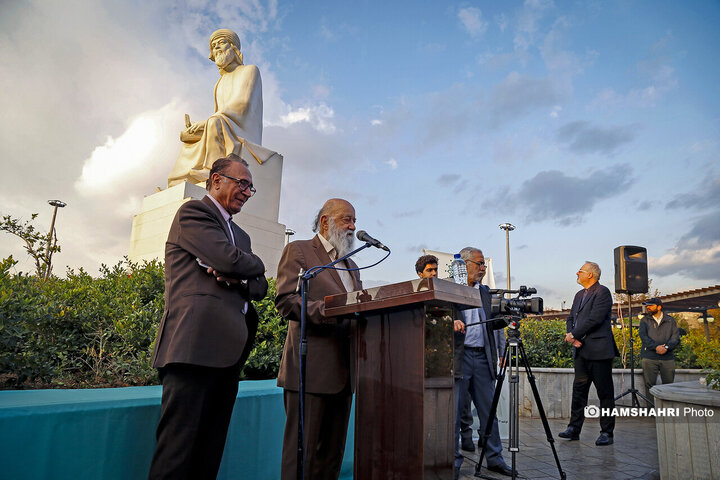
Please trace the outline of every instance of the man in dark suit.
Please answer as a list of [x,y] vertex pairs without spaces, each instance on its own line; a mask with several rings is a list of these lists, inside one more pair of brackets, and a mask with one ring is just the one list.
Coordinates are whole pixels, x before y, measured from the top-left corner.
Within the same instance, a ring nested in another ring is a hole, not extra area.
[[161,418],[157,430],[157,444],[149,475],[150,479],[216,479],[223,452],[228,428],[238,389],[239,372],[249,354],[257,328],[258,316],[249,300],[261,300],[267,293],[264,263],[252,253],[249,235],[231,221],[231,215],[238,213],[255,191],[247,164],[238,157],[233,155],[214,162],[207,183],[208,195],[201,200],[190,200],[179,208],[169,232],[165,256],[165,311],[159,328],[152,364],[157,368],[163,386]]
[[[491,296],[487,288],[480,283],[486,272],[484,256],[481,250],[471,247],[466,247],[460,251],[460,256],[466,263],[468,275],[468,285],[479,289],[482,303],[482,308],[462,310],[464,328],[455,328],[455,471],[456,479],[464,459],[458,447],[461,425],[461,417],[471,397],[481,423],[480,431],[484,434],[486,423],[490,415],[497,375],[498,358],[504,353],[505,337],[503,329],[506,325],[504,321],[498,320],[493,322],[481,323],[491,319]],[[510,476],[512,471],[502,458],[502,445],[499,433],[497,416],[493,416],[491,434],[487,442],[486,459],[488,470]]]
[[[612,376],[612,361],[619,353],[612,333],[611,322],[612,297],[608,288],[598,283],[602,272],[596,263],[587,261],[577,272],[577,281],[583,288],[575,296],[570,313],[566,322],[566,335],[565,340],[573,345],[575,378],[574,377],[570,421],[566,430],[560,433],[559,437],[578,441],[584,420],[584,408],[586,407],[591,383],[595,385],[600,403],[600,409],[612,409],[614,405],[614,388]],[[613,444],[614,416],[600,416],[601,433],[595,443],[600,446]]]
[[[304,415],[305,479],[338,479],[344,452],[352,398],[354,375],[351,353],[350,320],[324,316],[324,296],[362,289],[362,285],[358,271],[347,272],[327,269],[310,281],[307,296],[307,349]],[[298,274],[300,270],[306,271],[312,267],[325,265],[353,250],[353,233],[355,229],[355,210],[348,201],[340,199],[330,199],[323,206],[314,220],[313,231],[318,233],[313,239],[293,242],[287,245],[279,262],[276,304],[278,312],[290,322],[278,377],[278,386],[284,387],[284,401],[287,418],[284,435],[281,479],[288,480],[297,478],[297,453],[299,398],[299,362],[301,297],[298,287]],[[353,269],[358,267],[352,260],[338,263],[336,267]]]

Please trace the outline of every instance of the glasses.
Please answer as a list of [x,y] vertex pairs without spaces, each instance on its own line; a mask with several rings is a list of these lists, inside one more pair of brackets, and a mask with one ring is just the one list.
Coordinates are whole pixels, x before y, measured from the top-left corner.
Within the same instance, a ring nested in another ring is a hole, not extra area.
[[222,173],[218,173],[223,177],[227,178],[237,183],[237,185],[240,189],[242,191],[249,189],[249,195],[252,196],[256,193],[256,189],[254,187],[252,183],[245,179],[239,179]]
[[487,265],[485,263],[484,261],[478,262],[471,260],[467,260],[468,262],[473,263],[479,266],[479,267],[483,267]]

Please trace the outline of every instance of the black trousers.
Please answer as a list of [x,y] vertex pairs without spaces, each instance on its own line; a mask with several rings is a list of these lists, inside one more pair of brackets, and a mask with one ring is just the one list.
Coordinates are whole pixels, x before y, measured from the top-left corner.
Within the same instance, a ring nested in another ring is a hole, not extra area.
[[160,380],[163,386],[161,416],[156,434],[157,443],[150,470],[149,479],[189,479],[216,479],[223,453],[230,420],[238,389],[239,364],[225,368],[216,368],[185,364],[171,364],[159,369]]
[[[607,408],[612,409],[614,405],[614,387],[612,377],[612,359],[600,360],[588,360],[576,355],[574,362],[575,375],[573,385],[571,409],[571,415],[569,426],[581,431],[585,417],[584,409],[587,405],[589,392],[591,383],[595,385],[600,403],[600,408]],[[615,416],[600,416],[601,432],[612,435],[615,424]]]

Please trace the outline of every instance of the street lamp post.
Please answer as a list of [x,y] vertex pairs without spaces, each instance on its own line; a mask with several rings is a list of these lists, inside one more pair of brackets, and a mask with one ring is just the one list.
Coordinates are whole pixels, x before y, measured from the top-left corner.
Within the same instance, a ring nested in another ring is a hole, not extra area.
[[286,228],[285,230],[286,242],[286,246],[289,242],[290,236],[294,235],[296,232],[293,230],[289,228]]
[[[506,222],[507,223],[500,224],[499,227],[506,232],[506,250],[507,272],[507,289],[510,290],[511,288],[510,263],[509,240],[509,232],[515,229],[515,226],[511,224]],[[510,294],[507,295],[510,296]]]
[[45,275],[45,280],[49,279],[49,275],[51,270],[51,253],[50,249],[53,235],[54,231],[54,227],[58,208],[64,208],[67,204],[60,200],[48,200],[48,204],[54,207],[53,212],[50,229],[48,235],[48,239],[46,249],[46,255],[47,263]]

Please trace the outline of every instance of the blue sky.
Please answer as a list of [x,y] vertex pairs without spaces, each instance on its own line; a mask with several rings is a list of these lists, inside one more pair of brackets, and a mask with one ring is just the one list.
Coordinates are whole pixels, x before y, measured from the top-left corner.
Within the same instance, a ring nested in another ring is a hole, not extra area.
[[[674,2],[648,1],[558,2],[540,0],[496,2],[123,2],[14,2],[0,6],[0,108],[6,121],[0,132],[0,161],[7,177],[0,192],[0,213],[23,217],[39,211],[38,225],[45,229],[50,219],[49,198],[61,198],[70,204],[59,215],[57,228],[63,250],[55,262],[96,272],[100,262],[115,263],[127,252],[132,215],[138,213],[141,198],[164,184],[179,150],[178,133],[186,112],[195,120],[212,114],[212,88],[218,71],[207,58],[207,38],[214,29],[226,27],[239,32],[246,62],[261,67],[265,109],[263,144],[285,155],[280,221],[298,232],[295,238],[309,238],[311,218],[327,197],[345,197],[356,206],[358,225],[394,249],[390,259],[363,274],[368,286],[410,279],[421,247],[452,252],[470,244],[494,259],[496,282],[505,284],[505,236],[497,224],[511,221],[517,228],[510,236],[513,285],[536,286],[550,308],[570,300],[577,289],[574,273],[586,259],[598,262],[604,272],[601,282],[613,289],[613,249],[621,244],[647,247],[652,286],[666,293],[720,283],[720,65],[718,61],[720,4],[709,1]],[[16,238],[0,235],[0,255],[23,259],[18,269],[32,268]],[[369,264],[380,252],[365,252],[358,259]]]

